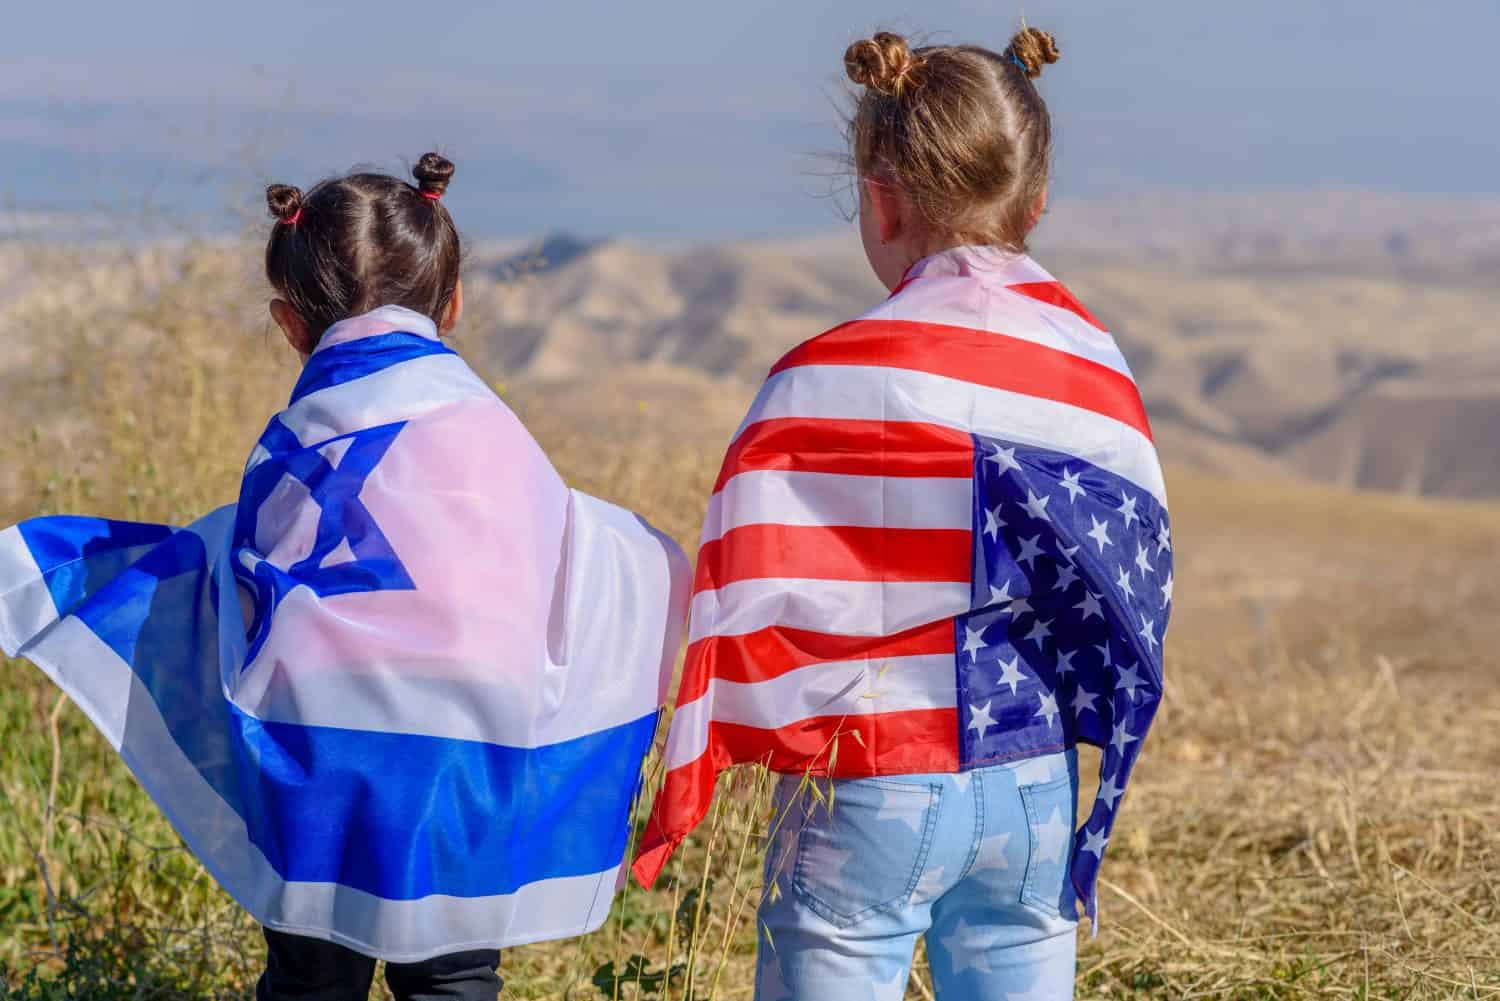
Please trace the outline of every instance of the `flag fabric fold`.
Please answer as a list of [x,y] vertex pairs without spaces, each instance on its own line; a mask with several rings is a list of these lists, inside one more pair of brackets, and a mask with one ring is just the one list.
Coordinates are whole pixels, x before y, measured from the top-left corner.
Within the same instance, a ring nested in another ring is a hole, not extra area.
[[388,306],[331,328],[309,360],[288,407],[272,419],[249,459],[239,501],[185,528],[70,517],[43,517],[0,532],[0,647],[39,665],[94,721],[207,869],[257,920],[276,929],[332,940],[387,960],[412,961],[466,948],[499,947],[584,933],[602,924],[624,873],[630,810],[675,660],[691,582],[677,546],[630,512],[567,488],[520,422],[417,313]]
[[709,505],[693,589],[687,659],[666,748],[666,774],[633,869],[647,886],[709,809],[718,773],[737,763],[759,762],[774,770],[843,777],[959,771],[1053,752],[1083,742],[1103,748],[1100,792],[1077,834],[1071,867],[1078,898],[1095,914],[1094,884],[1123,790],[1162,694],[1161,647],[1172,597],[1172,553],[1164,484],[1141,397],[1115,341],[1066,289],[1028,257],[966,246],[920,261],[882,307],[795,348],[773,368],[727,452]]

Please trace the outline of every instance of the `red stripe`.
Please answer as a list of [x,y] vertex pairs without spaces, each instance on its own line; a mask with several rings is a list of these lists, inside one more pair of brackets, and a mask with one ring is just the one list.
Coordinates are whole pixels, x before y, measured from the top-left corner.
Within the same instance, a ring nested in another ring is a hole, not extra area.
[[1030,298],[1070,311],[1091,325],[1102,331],[1106,329],[1102,323],[1090,313],[1076,297],[1058,281],[1045,282],[1024,283],[1007,286],[1009,290]]
[[1150,438],[1149,425],[1137,387],[1127,375],[1093,361],[1037,343],[997,333],[947,325],[902,321],[859,321],[835,329],[796,348],[773,367],[771,375],[794,367],[814,365],[883,366],[918,371],[1080,407],[1127,424]]
[[958,769],[958,714],[952,708],[869,715],[811,718],[780,728],[768,729],[711,721],[707,751],[697,759],[668,773],[644,832],[632,870],[639,884],[650,887],[675,848],[709,812],[718,773],[735,763],[759,763],[775,771],[824,777],[850,778],[889,774],[948,773]]
[[954,621],[947,619],[890,636],[853,636],[829,634],[774,626],[743,635],[703,637],[688,648],[683,678],[675,702],[679,706],[696,700],[706,692],[711,677],[737,683],[751,683],[773,679],[794,670],[816,664],[955,653]]
[[715,493],[733,476],[752,470],[773,470],[898,477],[942,477],[967,478],[973,475],[973,443],[968,433],[928,423],[867,420],[781,418],[758,422],[745,429],[727,451]]
[[699,552],[694,594],[744,580],[775,578],[879,582],[969,582],[972,576],[972,533],[968,530],[757,524],[738,527],[703,545]]

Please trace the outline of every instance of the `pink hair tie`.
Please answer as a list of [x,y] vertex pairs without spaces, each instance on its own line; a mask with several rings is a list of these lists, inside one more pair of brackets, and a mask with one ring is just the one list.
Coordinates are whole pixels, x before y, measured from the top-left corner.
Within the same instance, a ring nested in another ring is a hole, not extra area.
[[435,202],[440,200],[442,196],[440,192],[419,191],[420,195],[424,198]]
[[294,227],[301,220],[303,213],[303,209],[300,205],[290,218],[284,220],[284,224],[290,227]]

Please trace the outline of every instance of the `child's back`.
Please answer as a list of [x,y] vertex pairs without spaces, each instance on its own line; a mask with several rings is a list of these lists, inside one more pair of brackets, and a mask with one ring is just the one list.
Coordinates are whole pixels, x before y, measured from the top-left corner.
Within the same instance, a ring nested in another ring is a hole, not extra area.
[[[916,939],[924,935],[939,999],[1071,996],[1078,899],[1093,913],[1094,885],[1119,798],[1162,692],[1160,651],[1171,593],[1171,556],[1162,477],[1140,397],[1114,341],[1064,288],[1025,255],[1025,238],[1043,212],[1051,125],[1032,80],[1058,53],[1050,36],[1029,28],[1002,55],[966,45],[913,50],[888,33],[850,46],[845,67],[864,89],[850,127],[861,197],[860,231],[872,268],[893,293],[883,305],[794,349],[773,368],[730,448],[709,505],[695,584],[688,659],[666,752],[667,776],[635,870],[647,882],[708,809],[717,772],[734,762],[759,762],[782,774],[766,860],[757,997],[766,1001],[902,996]],[[1103,747],[1100,794],[1076,836],[1077,742]],[[801,796],[808,775],[835,779],[828,796]]]
[[602,924],[621,876],[631,804],[677,645],[687,580],[681,552],[632,514],[568,489],[516,417],[441,339],[462,313],[459,237],[440,199],[453,166],[430,153],[415,169],[420,186],[366,173],[324,182],[307,194],[281,185],[267,191],[276,223],[265,254],[275,320],[307,361],[288,406],[271,419],[248,461],[238,502],[183,530],[80,519],[39,519],[0,535],[0,646],[36,661],[91,715],[214,877],[266,927],[270,954],[259,997],[364,997],[379,956],[396,995],[495,996],[498,947],[583,933]]

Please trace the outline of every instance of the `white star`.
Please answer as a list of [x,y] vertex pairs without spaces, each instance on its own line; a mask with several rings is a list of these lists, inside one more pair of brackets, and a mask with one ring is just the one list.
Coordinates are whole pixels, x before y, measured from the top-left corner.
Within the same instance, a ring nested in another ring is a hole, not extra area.
[[978,936],[970,934],[978,929],[968,925],[964,917],[960,916],[952,931],[947,935],[940,938],[941,947],[948,956],[952,972],[956,974],[969,969],[974,969],[986,973],[990,972],[987,956],[988,941],[977,940]]
[[1158,532],[1156,537],[1158,555],[1163,551],[1172,552],[1172,547],[1170,533],[1170,528],[1166,522],[1162,521],[1159,525]]
[[925,812],[910,809],[911,801],[909,797],[903,795],[904,790],[898,790],[885,786],[879,786],[882,800],[874,819],[878,821],[898,822],[908,827],[914,836],[924,833],[926,820]]
[[995,725],[995,721],[989,711],[991,703],[987,701],[983,706],[971,706],[970,720],[967,729],[976,731],[977,735],[982,739],[988,726]]
[[1034,827],[1037,847],[1036,857],[1039,862],[1051,861],[1060,862],[1065,843],[1069,840],[1070,831],[1067,824],[1062,819],[1059,807],[1054,807],[1051,815],[1045,823]]
[[1099,697],[1099,695],[1089,692],[1080,685],[1071,704],[1075,716],[1086,710],[1097,713],[1094,703]]
[[1173,593],[1174,587],[1173,576],[1170,571],[1166,582],[1160,587],[1163,594],[1163,603],[1162,607],[1165,608],[1173,601]]
[[1030,539],[1019,540],[1023,551],[1017,556],[1017,562],[1027,564],[1030,569],[1034,571],[1036,558],[1045,554],[1038,544],[1041,537],[1039,533]]
[[1116,802],[1123,792],[1123,788],[1116,786],[1111,778],[1099,783],[1097,797],[1106,803],[1107,808],[1113,810]]
[[1050,501],[1051,497],[1040,497],[1028,489],[1028,499],[1024,506],[1033,520],[1050,521],[1050,517],[1046,512],[1046,508]]
[[990,536],[993,540],[998,540],[999,530],[1006,525],[999,513],[999,507],[992,510],[987,508],[985,512],[986,524],[984,530],[984,534]]
[[1008,604],[1014,600],[1010,594],[1010,583],[1007,579],[1002,586],[998,588],[991,584],[990,587],[990,605]]
[[1094,647],[1101,655],[1102,661],[1101,666],[1105,668],[1112,666],[1112,653],[1108,639],[1103,643]]
[[1129,743],[1138,741],[1139,738],[1129,733],[1124,722],[1115,725],[1110,743],[1122,756],[1125,752],[1125,748]]
[[1072,472],[1065,469],[1061,484],[1062,488],[1068,491],[1070,496],[1070,503],[1076,503],[1077,497],[1086,492],[1080,482],[1081,473]]
[[1002,672],[998,680],[998,684],[1009,684],[1013,696],[1017,693],[1018,685],[1026,681],[1026,676],[1019,668],[1019,656],[1013,658],[1008,662],[1002,662]]
[[1018,620],[1020,616],[1027,614],[1031,614],[1033,611],[1028,599],[1023,597],[1018,597],[1011,601],[1011,602],[1005,611],[1012,615],[1014,620]]
[[1135,561],[1136,566],[1140,569],[1144,578],[1147,573],[1154,572],[1154,567],[1151,566],[1147,560],[1148,554],[1145,546],[1138,544],[1138,552]]
[[1055,724],[1056,718],[1060,712],[1055,693],[1039,693],[1039,710],[1034,714],[1034,718],[1046,717],[1050,730]]
[[1058,566],[1058,578],[1054,585],[1054,590],[1066,592],[1072,583],[1077,582],[1079,578],[1076,572],[1070,564],[1062,564]]
[[1128,598],[1134,598],[1134,593],[1129,568],[1122,566],[1119,576],[1116,583]]
[[984,630],[971,628],[965,625],[966,639],[963,648],[963,652],[972,659],[974,655],[986,645],[984,637]]
[[985,871],[1003,871],[1009,869],[1009,860],[1006,853],[1012,832],[1002,832],[982,840],[971,868],[970,873]]
[[1039,618],[1035,622],[1031,630],[1025,638],[1035,642],[1040,650],[1045,640],[1051,636],[1050,629],[1050,622]]
[[986,457],[985,461],[993,463],[999,467],[1001,475],[1010,470],[1020,470],[1021,466],[1015,459],[1015,447],[1007,449],[996,446],[994,450]]
[[1124,515],[1127,529],[1131,525],[1134,520],[1139,520],[1139,516],[1136,512],[1137,499],[1127,494],[1122,494],[1123,501],[1118,511]]
[[1112,541],[1108,536],[1107,525],[1090,515],[1090,519],[1092,523],[1092,530],[1086,535],[1090,538],[1094,539],[1098,545],[1100,554],[1102,554],[1106,546],[1111,545]]
[[1013,765],[1011,771],[1017,785],[1032,785],[1050,782],[1061,775],[1053,766],[1063,766],[1065,762],[1058,760],[1064,757],[1060,754],[1055,754],[1026,759]]
[[1083,620],[1087,621],[1090,616],[1096,615],[1104,620],[1102,612],[1101,599],[1086,589],[1083,601],[1073,608],[1083,610]]
[[1095,854],[1097,858],[1101,858],[1104,850],[1108,842],[1108,838],[1104,836],[1104,830],[1102,826],[1096,833],[1085,830],[1085,843],[1082,850]]
[[873,996],[874,1001],[900,1001],[904,997],[908,978],[908,970],[904,963],[898,966],[892,979],[888,981],[872,981],[872,986],[880,988]]
[[1063,677],[1074,672],[1074,668],[1071,662],[1077,651],[1064,651],[1059,647],[1057,651],[1057,657],[1058,661],[1056,671],[1059,678]]
[[1076,545],[1071,547],[1061,547],[1061,552],[1065,560],[1071,564],[1074,557],[1081,547]]
[[1143,625],[1138,634],[1146,641],[1150,650],[1153,654],[1158,646],[1158,642],[1154,634],[1154,622],[1142,616]]
[[1137,698],[1136,689],[1144,684],[1137,671],[1134,667],[1127,666],[1119,668],[1119,679],[1116,686],[1116,690],[1125,689],[1133,703]]

